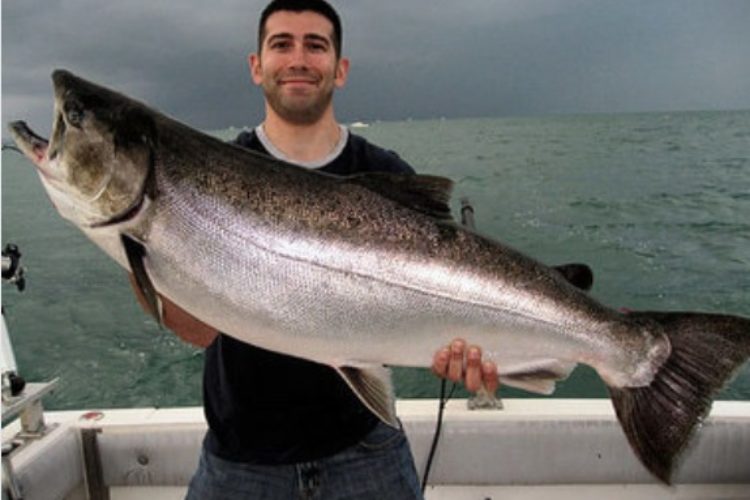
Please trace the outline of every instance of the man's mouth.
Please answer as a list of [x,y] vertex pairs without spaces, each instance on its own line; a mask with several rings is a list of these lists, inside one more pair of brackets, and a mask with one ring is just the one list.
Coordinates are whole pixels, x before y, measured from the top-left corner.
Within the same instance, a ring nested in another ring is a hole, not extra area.
[[288,74],[286,75],[282,75],[279,79],[279,83],[282,85],[318,85],[319,79],[312,76],[308,74]]
[[311,86],[316,84],[316,81],[311,80],[297,79],[285,79],[281,81],[282,86],[283,85],[311,85]]

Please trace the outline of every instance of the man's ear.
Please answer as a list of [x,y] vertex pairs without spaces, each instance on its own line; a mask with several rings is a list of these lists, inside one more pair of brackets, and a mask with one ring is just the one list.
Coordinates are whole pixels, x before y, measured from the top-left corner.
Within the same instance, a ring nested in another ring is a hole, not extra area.
[[334,82],[336,87],[340,88],[344,86],[347,80],[350,64],[349,58],[345,58],[341,57],[338,62],[336,72],[336,76]]
[[252,53],[248,55],[247,60],[250,71],[251,77],[253,81],[256,85],[260,85],[262,82],[262,74],[260,61],[260,57],[257,53]]

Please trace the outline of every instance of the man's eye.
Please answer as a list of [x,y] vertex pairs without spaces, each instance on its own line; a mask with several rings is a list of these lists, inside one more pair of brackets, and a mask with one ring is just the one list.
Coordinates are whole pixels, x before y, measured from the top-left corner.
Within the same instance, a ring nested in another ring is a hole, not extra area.
[[312,44],[308,44],[309,51],[310,50],[314,52],[324,52],[327,50],[327,46],[325,44],[321,43],[310,43]]

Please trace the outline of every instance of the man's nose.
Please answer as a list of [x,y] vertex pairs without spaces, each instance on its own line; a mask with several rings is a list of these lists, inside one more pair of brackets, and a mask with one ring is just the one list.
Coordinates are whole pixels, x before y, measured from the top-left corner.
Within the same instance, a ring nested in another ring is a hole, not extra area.
[[290,66],[297,68],[306,68],[308,65],[307,58],[307,54],[303,46],[297,46],[290,52]]

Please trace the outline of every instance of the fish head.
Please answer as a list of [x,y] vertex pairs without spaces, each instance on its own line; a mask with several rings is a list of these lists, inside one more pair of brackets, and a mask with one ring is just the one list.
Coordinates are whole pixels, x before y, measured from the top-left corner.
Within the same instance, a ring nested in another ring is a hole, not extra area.
[[57,70],[52,74],[55,100],[52,132],[49,141],[37,135],[22,121],[10,123],[10,129],[17,146],[36,166],[42,181],[53,203],[63,217],[78,225],[92,227],[120,218],[141,204],[152,164],[155,139],[154,115],[145,106],[122,95],[89,82],[63,70]]

